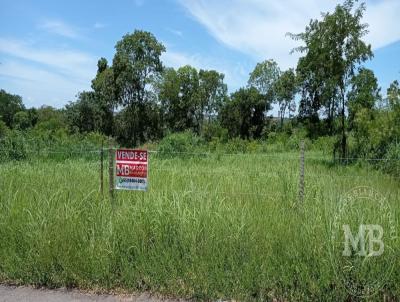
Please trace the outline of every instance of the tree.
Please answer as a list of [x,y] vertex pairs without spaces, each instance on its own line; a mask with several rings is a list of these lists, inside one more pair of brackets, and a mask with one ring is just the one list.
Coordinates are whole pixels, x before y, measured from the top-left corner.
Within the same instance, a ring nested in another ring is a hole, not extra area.
[[217,115],[218,112],[225,101],[227,96],[227,86],[224,82],[224,74],[218,72],[214,70],[199,70],[199,94],[201,110],[202,114],[206,116],[210,123],[212,117]]
[[101,109],[98,103],[94,92],[85,92],[80,92],[76,101],[66,106],[66,115],[69,128],[74,132],[86,133],[96,131],[102,131],[103,118]]
[[260,138],[265,124],[265,116],[264,111],[271,108],[270,103],[266,102],[265,97],[254,86],[249,88],[242,88],[232,94],[230,100],[226,102],[220,113],[219,118],[221,122],[221,125],[227,129],[230,136],[233,137],[239,136],[244,139],[255,138]]
[[17,112],[14,116],[13,119],[13,128],[15,129],[22,130],[26,130],[35,126],[37,122],[38,118],[37,110],[35,108],[31,108],[26,110]]
[[99,112],[98,116],[101,122],[98,126],[97,130],[100,131],[106,135],[113,135],[114,108],[116,107],[117,103],[115,92],[115,88],[114,75],[112,67],[109,67],[106,58],[100,58],[97,64],[98,68],[96,76],[92,81],[92,88],[94,91],[93,100],[97,104],[91,104],[94,105],[98,108],[95,110]]
[[200,122],[203,116],[201,103],[199,97],[199,75],[196,69],[188,65],[186,65],[175,71],[173,68],[166,69],[162,81],[160,91],[160,98],[168,127],[173,131],[178,131],[191,130],[199,134],[200,126]]
[[348,102],[349,116],[349,120],[350,130],[353,126],[353,123],[355,116],[361,109],[372,110],[374,107],[377,101],[381,99],[380,93],[380,89],[378,85],[377,79],[374,75],[373,71],[369,69],[364,68],[360,68],[359,73],[353,77],[350,81],[351,85],[351,90],[347,93]]
[[273,103],[276,99],[274,87],[276,81],[279,77],[281,72],[278,65],[274,60],[270,59],[257,64],[254,70],[250,74],[248,82],[248,87],[255,87],[260,93],[264,95],[265,103],[265,108],[264,110],[266,115],[268,104]]
[[[354,140],[352,151],[357,157],[362,156],[381,158],[392,158],[397,159],[399,148],[398,142],[400,141],[400,90],[397,81],[394,81],[387,90],[387,105],[378,107],[373,105],[370,91],[374,91],[376,96],[376,89],[370,89],[366,91],[369,93],[363,93],[364,97],[360,98],[357,104],[357,110],[354,114],[354,119],[352,125],[352,129]],[[386,169],[393,172],[392,161],[390,164],[386,165]],[[366,82],[374,84],[364,86],[371,87],[375,86],[375,80],[371,81]],[[363,79],[367,78],[371,80],[371,76],[364,76]]]
[[34,128],[40,131],[47,131],[54,132],[60,129],[62,129],[66,128],[66,122],[65,117],[64,110],[62,110],[56,109],[50,106],[41,106],[37,111],[37,122]]
[[395,81],[391,83],[390,87],[387,90],[387,97],[390,113],[389,119],[390,123],[390,124],[393,140],[396,140],[396,142],[400,142],[400,88],[399,83],[396,79]]
[[16,113],[13,118],[13,128],[20,130],[25,130],[31,127],[31,121],[29,115],[27,111],[20,111]]
[[293,69],[289,69],[281,74],[275,82],[274,86],[274,90],[276,95],[276,99],[279,106],[279,110],[281,123],[281,128],[282,130],[284,117],[287,109],[290,110],[290,106],[294,100],[297,88],[296,83],[296,76]]
[[364,3],[355,9],[353,0],[347,0],[341,5],[337,5],[333,13],[324,13],[322,21],[312,20],[304,33],[296,35],[290,35],[295,39],[303,41],[305,45],[294,49],[307,54],[299,60],[298,69],[302,83],[303,95],[308,94],[311,104],[301,103],[302,107],[311,105],[313,114],[323,105],[327,107],[332,113],[339,107],[339,115],[341,119],[341,151],[341,156],[345,158],[346,152],[346,137],[345,114],[347,105],[346,96],[350,81],[354,74],[356,67],[368,59],[372,57],[371,46],[362,41],[363,36],[367,33],[367,24],[362,24],[361,20],[366,7]]
[[332,67],[328,59],[330,53],[321,51],[322,39],[321,31],[322,23],[317,20],[311,20],[309,24],[306,28],[305,32],[297,35],[289,34],[294,40],[301,40],[306,44],[291,51],[298,51],[302,53],[307,53],[302,57],[300,57],[296,68],[297,80],[301,95],[299,107],[299,120],[305,122],[309,131],[309,136],[317,136],[317,130],[320,126],[320,121],[319,114],[321,107],[325,106],[330,133],[333,134],[333,119],[336,108],[334,99],[337,91],[335,79],[330,76]]
[[22,97],[18,95],[13,95],[6,92],[5,90],[1,89],[0,92],[0,117],[4,122],[8,128],[12,128],[14,123],[14,117],[17,112],[23,111],[25,110],[25,106],[24,106],[22,101]]
[[387,90],[387,96],[389,108],[393,110],[400,110],[400,89],[399,82],[396,80],[391,83],[389,88]]
[[144,142],[144,131],[148,117],[146,111],[146,104],[155,100],[152,94],[154,79],[162,72],[163,68],[160,58],[161,54],[165,51],[165,47],[149,32],[135,30],[133,34],[126,34],[116,45],[116,53],[113,60],[113,69],[115,88],[115,96],[119,105],[126,107],[129,122],[127,127],[129,143],[135,146],[139,143]]

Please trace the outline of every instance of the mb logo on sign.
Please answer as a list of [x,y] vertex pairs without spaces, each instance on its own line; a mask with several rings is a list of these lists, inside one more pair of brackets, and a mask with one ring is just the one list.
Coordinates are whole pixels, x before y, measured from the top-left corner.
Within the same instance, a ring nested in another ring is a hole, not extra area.
[[[351,247],[357,256],[379,256],[383,254],[384,250],[384,244],[382,240],[383,236],[383,230],[382,226],[378,225],[368,225],[360,224],[358,232],[354,237],[352,233],[349,225],[342,225],[345,239],[344,245],[343,256],[352,256],[352,252]],[[368,254],[366,248],[366,241],[368,241]],[[375,249],[376,246],[379,249]]]
[[147,191],[148,185],[148,154],[146,150],[116,149],[116,165],[115,169],[116,175],[116,189],[134,190],[138,190]]

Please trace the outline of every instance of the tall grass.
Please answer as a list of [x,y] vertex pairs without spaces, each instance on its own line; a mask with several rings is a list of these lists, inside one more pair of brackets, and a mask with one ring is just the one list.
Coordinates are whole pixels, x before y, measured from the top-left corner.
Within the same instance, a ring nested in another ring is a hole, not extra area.
[[[177,158],[166,158],[151,154],[150,163],[150,189],[147,193],[118,191],[114,202],[99,193],[99,162],[84,160],[9,162],[0,165],[0,280],[53,287],[65,286],[101,289],[122,289],[128,291],[151,291],[169,295],[205,300],[210,299],[273,300],[308,301],[312,300],[339,301],[349,299],[349,294],[335,274],[329,255],[330,233],[330,217],[339,198],[353,187],[364,185],[372,187],[386,197],[391,206],[399,229],[399,181],[359,166],[342,167],[334,166],[309,154],[306,160],[306,193],[303,205],[297,203],[299,165],[297,152],[263,155],[252,154],[230,155],[182,155]],[[400,261],[398,256],[395,260],[395,271],[378,294],[370,299],[382,300],[383,295],[400,297]],[[372,272],[370,278],[377,278],[388,268],[387,264]],[[400,241],[395,246],[400,253]]]

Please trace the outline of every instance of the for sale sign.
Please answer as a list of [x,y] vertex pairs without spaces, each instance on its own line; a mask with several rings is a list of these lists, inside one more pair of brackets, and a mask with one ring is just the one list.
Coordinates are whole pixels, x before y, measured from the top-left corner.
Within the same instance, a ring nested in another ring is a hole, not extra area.
[[147,150],[123,149],[117,149],[116,152],[116,189],[135,190],[139,190],[146,191],[148,184],[148,155]]

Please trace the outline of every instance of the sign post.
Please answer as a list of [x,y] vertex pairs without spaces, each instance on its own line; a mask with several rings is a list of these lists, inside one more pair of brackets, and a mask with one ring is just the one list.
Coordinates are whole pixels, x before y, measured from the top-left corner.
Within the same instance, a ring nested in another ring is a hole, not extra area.
[[147,191],[148,185],[148,154],[147,150],[129,149],[117,149],[116,154],[115,171],[116,175],[115,188],[117,189],[130,190],[134,190]]
[[115,155],[114,150],[111,146],[109,149],[109,191],[110,197],[113,202],[114,199],[114,157]]

